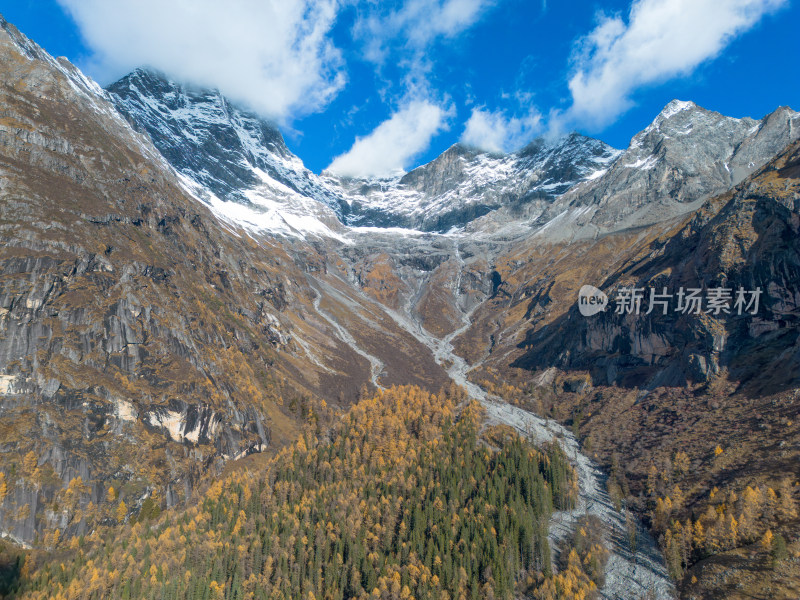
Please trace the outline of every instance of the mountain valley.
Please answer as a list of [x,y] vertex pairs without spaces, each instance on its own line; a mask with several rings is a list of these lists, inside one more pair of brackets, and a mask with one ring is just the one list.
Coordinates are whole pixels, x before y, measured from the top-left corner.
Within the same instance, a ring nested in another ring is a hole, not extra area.
[[[261,597],[413,597],[652,598],[794,598],[800,591],[800,517],[797,512],[800,448],[800,114],[782,106],[760,120],[726,117],[688,102],[673,100],[623,151],[576,133],[555,140],[539,138],[513,154],[492,153],[457,144],[428,164],[396,177],[364,179],[312,173],[287,147],[277,127],[213,91],[183,86],[150,69],[139,69],[103,90],[64,59],[54,59],[0,17],[0,532],[7,540],[9,591],[21,598]],[[583,285],[593,285],[618,304],[627,291],[729,290],[727,310],[668,311],[611,310],[583,317],[576,302]],[[416,515],[386,508],[422,502],[441,532],[435,557]],[[469,540],[509,555],[484,564],[472,549],[454,563],[452,548]],[[470,503],[471,494],[488,503],[502,497],[515,514],[509,521]],[[737,291],[761,290],[758,307],[738,313],[733,304]],[[331,578],[318,563],[340,552],[346,578]],[[459,488],[453,481],[477,472],[499,487]],[[507,465],[523,462],[526,480],[508,486]],[[525,489],[542,485],[549,500],[537,508]],[[421,491],[408,483],[413,475],[430,486]],[[530,529],[516,519],[536,513]]]

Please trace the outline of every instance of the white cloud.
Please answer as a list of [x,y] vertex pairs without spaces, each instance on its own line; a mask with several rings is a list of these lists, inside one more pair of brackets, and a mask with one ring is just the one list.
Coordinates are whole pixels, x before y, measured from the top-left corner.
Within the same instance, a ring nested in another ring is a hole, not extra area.
[[219,88],[225,95],[277,120],[316,110],[326,105],[345,83],[340,54],[328,37],[336,17],[338,0],[233,0],[226,2],[205,0],[58,0],[76,21],[88,45],[94,52],[94,71],[121,75],[135,67],[144,65],[156,68],[178,79],[207,87]]
[[541,115],[534,111],[522,118],[516,117],[508,117],[501,111],[489,111],[482,108],[474,108],[467,122],[461,138],[461,142],[484,150],[509,152],[518,149],[531,140],[540,127]]
[[408,38],[412,43],[420,47],[424,47],[437,37],[451,38],[463,32],[476,23],[482,14],[493,2],[485,0],[445,0],[441,2],[431,2],[427,0],[411,0],[404,5],[403,9],[395,14],[402,28],[407,32]]
[[383,82],[386,88],[378,92],[389,103],[393,95],[409,98],[402,107],[365,137],[357,138],[350,150],[334,159],[327,170],[342,175],[359,177],[396,175],[405,171],[412,160],[428,147],[432,138],[448,126],[447,120],[455,111],[428,100],[420,100],[435,95],[427,78],[435,65],[435,53],[430,49],[437,41],[454,39],[476,24],[489,8],[500,0],[403,0],[394,3],[373,1],[359,5],[360,13],[352,32],[354,41],[361,46],[363,58],[375,64],[379,72],[389,61],[401,70],[402,76],[394,75]]
[[639,87],[659,83],[673,77],[687,75],[703,62],[717,56],[732,39],[754,26],[763,16],[785,4],[787,0],[634,0],[626,23],[620,16],[603,17],[595,29],[579,42],[575,73],[568,82],[573,104],[564,114],[556,114],[554,119],[599,130],[612,122],[632,105],[631,94]]
[[[389,55],[389,48],[405,50],[408,55],[403,59],[413,69],[428,64],[423,53],[429,45],[440,38],[453,38],[464,32],[478,22],[488,8],[495,4],[496,0],[407,0],[397,9],[386,12],[372,11],[357,22],[354,34],[365,43],[365,57],[375,63],[383,63]],[[383,6],[379,3],[374,5],[379,9]]]
[[431,139],[440,131],[447,128],[447,119],[453,111],[426,100],[412,100],[379,125],[368,136],[357,138],[350,151],[335,158],[327,170],[340,175],[357,177],[380,176],[388,176],[400,174],[408,167],[410,161],[429,146]]

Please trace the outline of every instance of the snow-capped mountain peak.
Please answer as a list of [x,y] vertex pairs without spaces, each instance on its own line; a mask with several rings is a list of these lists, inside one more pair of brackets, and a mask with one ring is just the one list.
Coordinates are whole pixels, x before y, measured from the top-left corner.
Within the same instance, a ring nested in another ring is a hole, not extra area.
[[701,107],[692,102],[673,100],[656,116],[652,123],[633,137],[629,146],[602,176],[573,187],[546,211],[541,218],[543,225],[561,215],[560,232],[551,227],[547,232],[550,237],[592,236],[614,230],[644,226],[671,218],[697,208],[706,198],[731,188],[753,172],[800,135],[800,114],[782,107],[759,121],[751,118],[733,118]]
[[147,133],[193,194],[209,205],[221,218],[241,227],[292,237],[320,236],[348,241],[347,228],[374,227],[439,232],[462,228],[501,209],[491,225],[521,218],[545,225],[561,214],[566,220],[575,211],[577,221],[568,226],[550,227],[547,231],[589,232],[650,223],[690,210],[699,201],[738,182],[798,135],[798,114],[783,108],[762,120],[730,118],[687,101],[671,100],[647,128],[635,135],[624,152],[575,132],[558,139],[537,139],[513,154],[500,154],[456,144],[431,162],[399,176],[384,178],[345,178],[326,173],[316,176],[289,150],[276,126],[230,102],[218,92],[180,85],[153,71],[138,69],[108,88],[108,96],[137,129]]
[[551,200],[579,182],[600,176],[620,152],[599,141],[575,133],[554,141],[536,140],[515,154],[489,153],[457,144],[431,162],[402,175],[386,178],[355,179],[313,174],[287,147],[276,126],[230,102],[217,91],[176,84],[160,73],[139,68],[108,88],[108,95],[117,107],[140,131],[146,132],[193,193],[212,207],[221,216],[244,226],[287,235],[338,235],[342,225],[392,227],[442,232],[463,225],[500,207],[544,199]]
[[400,177],[381,180],[343,180],[347,201],[353,209],[348,218],[351,224],[382,224],[393,223],[429,231],[445,231],[462,226],[501,207],[525,204],[534,200],[550,201],[577,183],[601,174],[620,153],[603,142],[574,133],[554,141],[538,139],[516,153],[508,154],[486,152],[459,144],[454,145],[428,164],[419,167]]
[[188,189],[207,204],[222,218],[244,227],[293,237],[311,234],[339,238],[342,218],[339,195],[304,166],[301,160],[289,151],[277,127],[256,115],[234,105],[217,91],[176,84],[163,75],[147,69],[137,69],[108,88],[109,96],[116,106],[137,128],[150,136],[154,144],[179,174]]

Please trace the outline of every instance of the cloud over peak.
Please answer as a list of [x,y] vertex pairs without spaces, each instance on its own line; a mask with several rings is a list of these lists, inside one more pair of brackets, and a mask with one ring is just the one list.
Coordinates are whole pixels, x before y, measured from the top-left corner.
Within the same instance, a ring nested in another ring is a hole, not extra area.
[[531,140],[539,130],[541,122],[541,115],[533,109],[526,117],[509,117],[501,111],[490,111],[483,108],[474,108],[467,122],[460,141],[468,145],[494,152],[509,152],[519,149]]
[[785,0],[633,0],[627,22],[619,16],[603,16],[594,30],[579,41],[576,49],[575,70],[568,83],[573,103],[561,119],[599,131],[632,106],[631,94],[640,87],[661,83],[671,78],[689,74],[703,62],[716,57],[734,38],[752,27],[766,14],[785,4]]
[[351,149],[347,152],[335,158],[327,170],[335,174],[354,177],[387,176],[402,174],[408,167],[411,160],[419,154],[427,149],[433,137],[447,127],[447,120],[453,111],[427,100],[413,100],[408,102],[379,125],[368,135],[357,138]]
[[82,35],[94,52],[95,70],[117,76],[141,65],[152,67],[180,80],[211,88],[218,88],[227,96],[279,121],[317,110],[327,104],[339,91],[346,81],[340,52],[330,41],[329,34],[337,15],[338,2],[334,0],[235,0],[225,3],[214,0],[114,0],[58,0],[79,25]]

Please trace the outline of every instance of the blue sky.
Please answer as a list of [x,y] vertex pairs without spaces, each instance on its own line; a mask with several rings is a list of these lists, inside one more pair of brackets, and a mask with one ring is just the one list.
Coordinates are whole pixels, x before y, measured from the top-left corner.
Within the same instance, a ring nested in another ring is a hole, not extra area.
[[279,123],[291,149],[316,173],[326,168],[354,175],[387,174],[425,163],[459,140],[493,150],[514,150],[539,135],[555,135],[575,129],[621,148],[673,98],[689,100],[731,116],[761,117],[783,104],[800,110],[800,80],[797,76],[800,43],[797,39],[798,0],[630,0],[610,2],[495,0],[301,0],[287,1],[241,0],[224,3],[213,0],[0,0],[0,13],[53,55],[64,55],[105,86],[139,65],[152,65],[178,79],[220,88],[226,95]]

